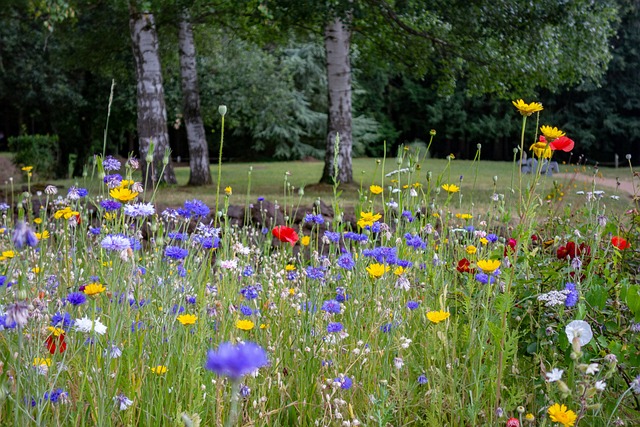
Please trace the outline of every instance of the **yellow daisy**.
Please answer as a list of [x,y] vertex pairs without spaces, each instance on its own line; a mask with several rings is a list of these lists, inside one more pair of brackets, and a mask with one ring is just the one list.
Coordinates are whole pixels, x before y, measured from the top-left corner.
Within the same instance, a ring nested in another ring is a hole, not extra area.
[[536,112],[542,111],[543,107],[541,103],[533,102],[529,104],[525,103],[523,99],[520,99],[516,101],[512,101],[512,103],[523,116],[529,116]]

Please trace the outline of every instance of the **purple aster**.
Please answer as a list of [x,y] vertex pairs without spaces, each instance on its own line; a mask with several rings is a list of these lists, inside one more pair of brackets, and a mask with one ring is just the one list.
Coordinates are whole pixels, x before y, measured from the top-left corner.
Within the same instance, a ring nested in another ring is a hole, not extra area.
[[331,322],[333,323],[329,323],[327,327],[327,332],[330,333],[335,333],[339,332],[343,330],[343,325],[339,322]]
[[108,235],[101,241],[101,245],[104,249],[112,251],[116,251],[120,252],[127,249],[131,249],[131,241],[127,237],[120,234],[116,234],[114,235]]
[[35,234],[33,230],[23,221],[18,221],[12,235],[12,241],[15,247],[20,250],[25,246],[34,247],[38,244],[38,239]]
[[340,383],[340,388],[342,389],[347,390],[351,388],[353,383],[351,379],[349,377],[345,376],[343,377],[339,377],[334,379],[334,382]]
[[341,311],[341,306],[339,302],[334,299],[335,300],[328,300],[324,302],[321,308],[321,310],[322,310],[328,313],[332,313],[339,314]]
[[577,304],[579,297],[579,293],[574,283],[567,283],[565,286],[565,291],[569,291],[565,300],[565,306],[568,308],[573,307]]
[[419,302],[413,301],[408,301],[406,307],[410,310],[414,310],[418,308],[419,306]]
[[86,294],[82,292],[72,292],[66,298],[68,302],[75,306],[77,306],[85,303],[87,299]]
[[210,208],[203,202],[194,198],[193,200],[184,202],[184,207],[177,210],[178,214],[186,218],[197,217],[203,217],[207,216],[210,212]]
[[121,162],[116,159],[113,156],[109,155],[104,158],[102,164],[105,171],[110,171],[119,170],[121,167]]
[[122,205],[120,202],[113,200],[104,200],[100,202],[100,206],[108,212],[110,212],[115,211],[120,209]]
[[339,241],[340,237],[340,233],[336,232],[332,232],[328,230],[327,229],[324,233],[324,236],[330,241],[334,243],[336,243]]
[[165,257],[175,259],[181,259],[185,258],[188,254],[188,250],[186,249],[175,246],[167,246],[165,250]]
[[342,268],[348,270],[352,270],[355,265],[355,263],[350,253],[345,253],[339,257],[337,261],[337,265]]
[[228,377],[235,381],[252,372],[268,364],[269,362],[265,350],[257,344],[251,342],[247,342],[243,344],[234,345],[228,342],[219,345],[217,351],[209,350],[205,364],[205,368],[219,375]]

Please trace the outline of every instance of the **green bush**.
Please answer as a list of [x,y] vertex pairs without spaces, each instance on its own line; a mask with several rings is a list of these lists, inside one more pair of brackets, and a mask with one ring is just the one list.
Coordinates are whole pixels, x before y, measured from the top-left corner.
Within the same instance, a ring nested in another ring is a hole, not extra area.
[[18,166],[33,166],[34,171],[40,178],[50,178],[54,177],[59,143],[58,135],[21,135],[23,136],[12,137],[8,140],[10,150],[15,153],[14,158],[14,163]]

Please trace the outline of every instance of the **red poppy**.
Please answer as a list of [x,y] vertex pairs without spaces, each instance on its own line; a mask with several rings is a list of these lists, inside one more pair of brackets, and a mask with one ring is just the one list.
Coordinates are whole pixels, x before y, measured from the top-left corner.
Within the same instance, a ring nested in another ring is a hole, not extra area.
[[611,244],[615,247],[620,250],[622,250],[626,249],[630,247],[630,245],[627,240],[619,236],[613,236],[611,240]]
[[568,257],[573,260],[576,257],[588,258],[590,255],[591,247],[582,242],[578,247],[573,241],[569,241],[566,245],[559,247],[557,251],[557,257],[560,259],[565,259]]
[[506,243],[503,256],[507,257],[506,256],[508,255],[508,249],[507,251],[508,248],[511,253],[515,252],[517,244],[517,240],[512,238],[510,238]]
[[507,420],[506,427],[520,427],[520,423],[518,419],[512,417]]
[[574,141],[569,138],[565,136],[561,136],[553,141],[549,146],[552,150],[560,150],[565,152],[569,152],[573,150],[574,146]]
[[276,226],[272,231],[273,236],[282,242],[289,242],[293,247],[299,239],[298,235],[293,228],[288,227],[284,226]]
[[65,334],[61,334],[56,337],[54,333],[45,340],[45,344],[48,350],[51,354],[55,354],[57,348],[59,349],[59,353],[63,353],[66,349],[67,345],[65,341]]
[[456,266],[457,271],[458,271],[462,273],[473,273],[474,270],[470,268],[470,264],[471,264],[469,260],[465,258],[462,258],[458,263],[457,268]]

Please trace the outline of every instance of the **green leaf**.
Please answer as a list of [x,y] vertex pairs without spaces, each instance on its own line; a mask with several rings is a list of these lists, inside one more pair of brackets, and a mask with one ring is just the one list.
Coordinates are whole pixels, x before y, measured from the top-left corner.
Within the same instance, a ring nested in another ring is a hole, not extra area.
[[601,286],[594,286],[586,295],[586,300],[591,306],[596,307],[600,309],[604,309],[608,295],[608,291]]
[[640,285],[634,285],[629,287],[628,287],[625,298],[625,302],[628,306],[632,313],[634,313],[636,321],[640,321]]

